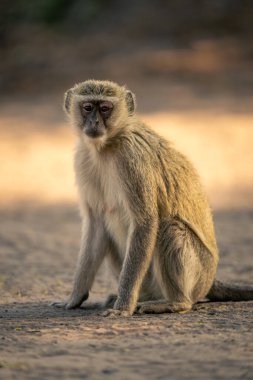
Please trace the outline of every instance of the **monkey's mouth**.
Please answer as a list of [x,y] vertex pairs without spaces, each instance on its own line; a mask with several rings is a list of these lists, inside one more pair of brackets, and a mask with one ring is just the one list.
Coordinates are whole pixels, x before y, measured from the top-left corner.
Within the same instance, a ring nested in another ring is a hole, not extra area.
[[89,137],[94,139],[97,138],[104,136],[104,131],[100,129],[88,129],[83,132]]

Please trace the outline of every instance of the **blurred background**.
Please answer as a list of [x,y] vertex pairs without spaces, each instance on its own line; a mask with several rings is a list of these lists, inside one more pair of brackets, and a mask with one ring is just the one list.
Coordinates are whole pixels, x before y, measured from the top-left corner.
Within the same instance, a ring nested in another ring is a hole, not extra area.
[[139,116],[168,139],[191,159],[201,176],[213,208],[218,239],[222,257],[221,266],[223,278],[248,280],[252,269],[253,171],[253,2],[249,0],[131,0],[125,1],[103,0],[20,0],[12,1],[0,0],[0,152],[0,213],[1,221],[0,240],[4,263],[0,270],[0,283],[4,284],[5,297],[41,297],[69,291],[75,263],[75,255],[79,247],[80,225],[72,164],[75,138],[62,111],[63,93],[75,83],[91,78],[113,80],[126,85],[136,94]]
[[63,92],[75,83],[91,78],[113,80],[126,85],[137,95],[138,111],[141,117],[161,133],[170,139],[191,158],[201,175],[213,206],[220,208],[252,205],[252,172],[253,110],[253,2],[248,0],[156,0],[124,1],[102,0],[18,0],[11,2],[2,0],[0,6],[0,118],[1,180],[0,187],[1,203],[17,203],[21,201],[59,202],[76,200],[72,167],[73,137],[62,111]]
[[[253,210],[253,0],[63,0],[0,0],[0,263],[1,373],[4,379],[23,378],[83,378],[93,371],[100,377],[117,375],[113,368],[121,367],[118,374],[130,367],[135,379],[142,367],[146,377],[149,370],[156,371],[153,377],[168,378],[168,370],[176,368],[175,376],[185,378],[185,372],[197,380],[203,371],[212,373],[214,377],[247,378],[252,360],[252,333],[249,326],[252,304],[237,305],[211,304],[201,311],[184,315],[157,317],[158,325],[152,316],[145,321],[144,317],[123,321],[98,320],[97,310],[60,311],[48,307],[49,302],[67,299],[71,291],[72,281],[79,245],[81,225],[73,170],[74,136],[62,110],[63,93],[75,83],[91,78],[112,80],[126,85],[136,94],[139,116],[189,157],[199,172],[208,194],[213,210],[220,257],[218,280],[252,283]],[[117,289],[108,269],[102,264],[88,301],[101,301]],[[163,377],[161,367],[167,373]],[[117,336],[117,325],[121,333]]]

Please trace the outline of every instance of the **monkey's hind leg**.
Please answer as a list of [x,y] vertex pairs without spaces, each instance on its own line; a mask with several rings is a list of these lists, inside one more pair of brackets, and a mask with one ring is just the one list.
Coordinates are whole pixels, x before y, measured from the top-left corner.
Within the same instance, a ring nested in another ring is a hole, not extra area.
[[150,301],[139,304],[137,308],[137,313],[159,313],[180,312],[189,311],[198,300],[205,297],[212,284],[216,269],[215,263],[211,255],[207,249],[191,229],[181,221],[177,219],[163,221],[160,225],[157,250],[155,258],[155,270],[157,278],[163,293],[164,299],[159,301]]
[[103,304],[103,307],[106,308],[113,308],[114,305],[117,299],[117,295],[115,294],[110,294],[107,298]]

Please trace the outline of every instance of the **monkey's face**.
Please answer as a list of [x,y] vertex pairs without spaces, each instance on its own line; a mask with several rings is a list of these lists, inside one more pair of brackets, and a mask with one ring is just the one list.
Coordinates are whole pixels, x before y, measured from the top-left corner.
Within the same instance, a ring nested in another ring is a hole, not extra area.
[[108,101],[91,101],[87,102],[85,101],[79,103],[80,111],[82,119],[82,125],[84,134],[91,138],[98,138],[104,136],[107,132],[108,127],[107,123],[112,113],[113,109],[113,103]]
[[133,93],[125,88],[120,86],[115,83],[108,81],[101,81],[89,80],[75,85],[65,93],[64,102],[64,109],[71,121],[71,123],[81,140],[86,142],[87,138],[98,146],[102,145],[107,142],[121,130],[128,127],[128,119],[134,115],[135,107],[135,97]]

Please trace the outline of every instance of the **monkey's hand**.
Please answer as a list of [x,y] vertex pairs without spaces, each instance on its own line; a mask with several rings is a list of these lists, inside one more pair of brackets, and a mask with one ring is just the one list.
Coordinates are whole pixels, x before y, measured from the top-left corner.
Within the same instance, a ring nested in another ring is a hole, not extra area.
[[88,299],[89,295],[88,291],[86,294],[81,297],[76,297],[72,296],[69,300],[65,302],[57,301],[50,303],[50,305],[48,306],[52,306],[57,308],[70,309],[78,308],[84,301]]
[[[133,313],[128,305],[129,304],[123,303],[121,302],[119,297],[118,297],[114,305],[114,306],[113,310],[112,308],[107,309],[102,315],[106,317],[130,317]],[[134,311],[134,308],[133,309]]]
[[128,317],[132,315],[129,311],[124,310],[112,309],[108,309],[104,312],[103,312],[102,316],[107,317]]
[[78,304],[74,304],[70,302],[64,301],[66,302],[62,301],[55,301],[51,303],[48,305],[56,308],[69,309],[73,309],[79,307],[77,306],[81,306]]

